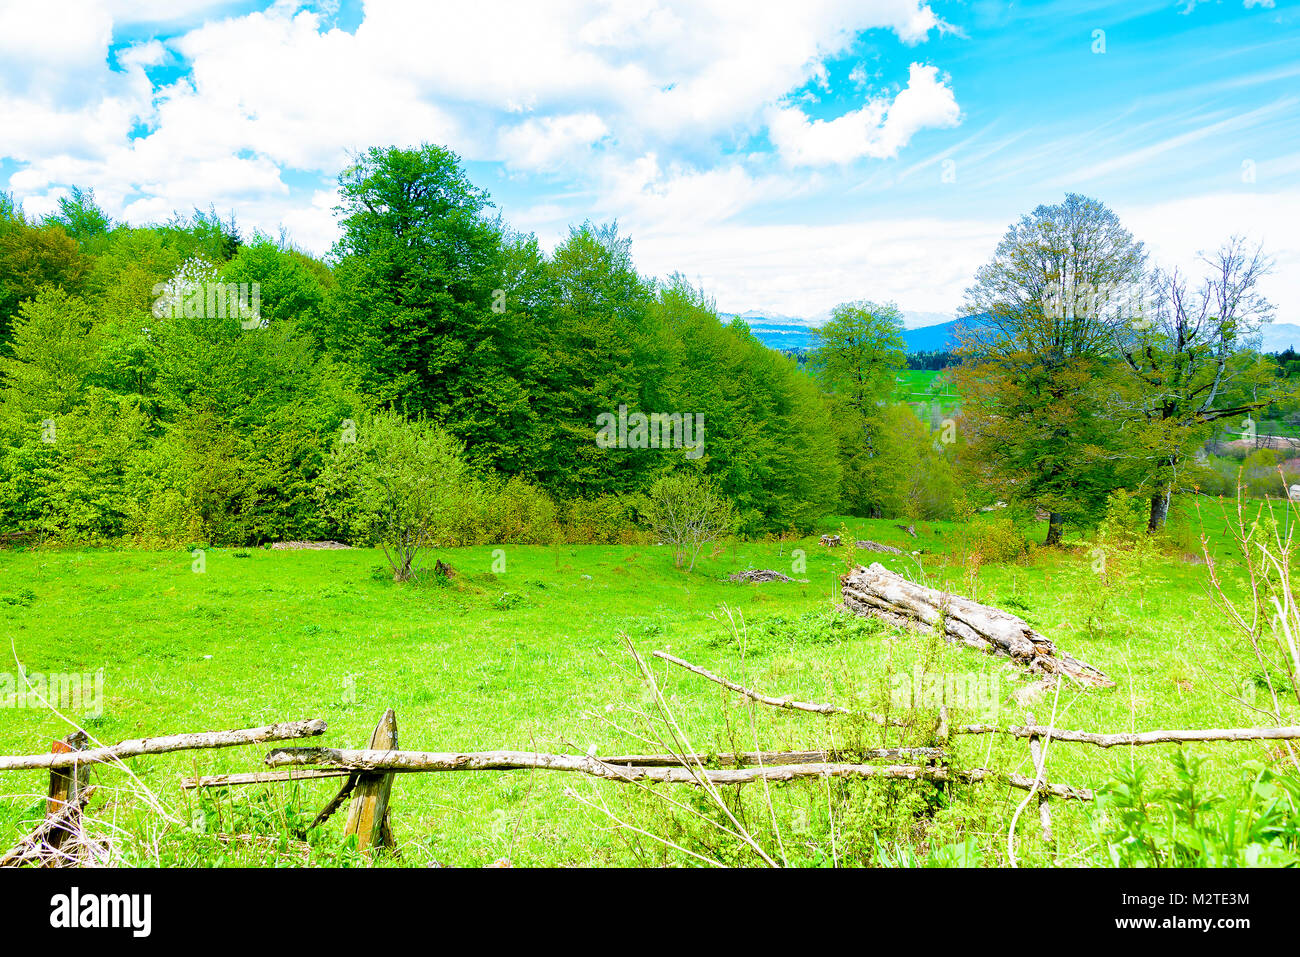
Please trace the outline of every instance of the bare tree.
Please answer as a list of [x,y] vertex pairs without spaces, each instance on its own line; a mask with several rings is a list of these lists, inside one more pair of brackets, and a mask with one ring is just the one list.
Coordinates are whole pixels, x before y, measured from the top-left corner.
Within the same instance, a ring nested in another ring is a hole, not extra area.
[[1242,237],[1233,236],[1210,256],[1202,257],[1208,272],[1194,289],[1179,271],[1151,273],[1145,289],[1151,301],[1140,308],[1112,316],[1116,345],[1134,388],[1128,395],[1128,404],[1146,425],[1138,453],[1155,462],[1149,526],[1153,532],[1164,525],[1183,462],[1192,446],[1206,438],[1206,425],[1219,420],[1248,416],[1277,399],[1282,391],[1270,363],[1260,363],[1249,349],[1258,344],[1258,326],[1272,320],[1273,307],[1258,289],[1259,280],[1271,270],[1272,262],[1259,247],[1250,248]]

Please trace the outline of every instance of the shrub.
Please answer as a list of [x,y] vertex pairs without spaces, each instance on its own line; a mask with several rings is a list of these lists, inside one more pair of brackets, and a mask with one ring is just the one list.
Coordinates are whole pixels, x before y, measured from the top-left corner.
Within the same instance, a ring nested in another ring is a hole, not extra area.
[[1010,515],[998,514],[981,520],[977,519],[961,533],[963,550],[970,559],[977,556],[980,563],[1003,563],[1019,561],[1026,555],[1028,547],[1024,536]]
[[710,481],[697,473],[679,472],[661,478],[651,487],[645,513],[646,521],[662,541],[673,546],[675,563],[679,568],[689,556],[688,572],[692,570],[702,546],[732,532],[735,525],[735,511],[731,502],[718,493]]
[[646,506],[644,497],[637,495],[606,495],[587,500],[575,500],[569,503],[565,527],[566,539],[571,542],[593,544],[632,544],[644,539],[644,534],[637,524],[639,515]]
[[1293,777],[1276,774],[1256,763],[1247,763],[1235,793],[1228,796],[1213,793],[1201,778],[1202,759],[1177,751],[1170,758],[1175,780],[1166,787],[1148,788],[1145,768],[1135,764],[1130,770],[1122,764],[1117,778],[1101,789],[1093,829],[1102,842],[1101,863],[1119,867],[1182,867],[1293,866],[1300,864],[1300,783]]
[[451,539],[463,524],[466,505],[473,495],[473,487],[460,443],[433,423],[410,421],[395,413],[375,413],[359,422],[355,442],[341,444],[324,466],[316,492],[337,523],[356,536],[382,545],[396,581],[405,581],[411,577],[413,564],[421,551]]
[[471,524],[466,529],[468,538],[486,544],[552,544],[560,537],[556,504],[546,493],[517,476],[505,480],[494,476],[479,490],[478,501]]

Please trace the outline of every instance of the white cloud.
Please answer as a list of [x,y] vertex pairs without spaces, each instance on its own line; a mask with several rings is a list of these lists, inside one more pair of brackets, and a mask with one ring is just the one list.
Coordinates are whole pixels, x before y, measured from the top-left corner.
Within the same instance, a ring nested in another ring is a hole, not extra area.
[[772,110],[769,126],[771,139],[785,160],[793,166],[816,166],[849,163],[864,157],[877,158],[894,157],[921,129],[951,127],[960,123],[960,110],[952,90],[940,77],[936,67],[914,63],[910,66],[908,84],[891,100],[885,97],[872,98],[859,109],[831,120],[809,120],[798,107],[780,107]]
[[[655,276],[680,270],[709,289],[724,312],[756,307],[799,317],[819,316],[840,302],[856,298],[897,301],[904,310],[943,313],[956,312],[977,268],[988,261],[1013,216],[998,220],[933,218],[880,219],[830,225],[747,226],[733,223],[706,224],[686,229],[633,234],[637,266]],[[1300,189],[1258,193],[1242,192],[1208,195],[1155,204],[1115,206],[1124,224],[1149,247],[1153,261],[1165,267],[1177,266],[1191,277],[1201,276],[1200,253],[1211,252],[1234,232],[1261,243],[1277,264],[1261,288],[1279,307],[1277,322],[1300,322],[1300,237],[1290,224],[1300,221]]]
[[591,147],[608,133],[608,126],[593,112],[528,120],[503,130],[500,136],[500,147],[506,163],[513,168],[548,171],[556,169]]
[[1210,254],[1234,233],[1263,246],[1265,252],[1275,259],[1275,270],[1261,282],[1261,290],[1279,307],[1278,322],[1300,322],[1300,237],[1293,224],[1300,221],[1300,190],[1255,191],[1244,189],[1143,206],[1115,206],[1125,226],[1147,244],[1154,262],[1167,268],[1176,267],[1194,280],[1202,276],[1205,267],[1199,261],[1202,253]]
[[803,318],[822,314],[840,302],[861,298],[898,302],[905,310],[950,313],[959,307],[965,287],[970,284],[976,268],[987,260],[1005,229],[1005,222],[929,218],[881,219],[831,225],[791,225],[749,226],[728,224],[634,238],[633,252],[640,269],[659,276],[678,270],[704,285],[725,312],[757,307]]

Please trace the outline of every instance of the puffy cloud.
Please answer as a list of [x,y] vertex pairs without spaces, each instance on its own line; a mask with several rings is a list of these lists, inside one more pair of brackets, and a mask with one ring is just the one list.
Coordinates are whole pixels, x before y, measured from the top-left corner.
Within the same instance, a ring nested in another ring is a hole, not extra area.
[[660,276],[678,270],[704,285],[725,312],[756,307],[798,317],[821,315],[840,302],[861,298],[898,301],[905,309],[947,313],[956,311],[976,269],[990,256],[1006,224],[990,221],[909,217],[872,219],[825,225],[749,225],[727,223],[636,237],[633,251],[639,267]]
[[591,112],[528,120],[503,130],[500,136],[500,146],[505,162],[513,168],[548,171],[556,169],[597,142],[607,134],[608,128],[600,118]]
[[[552,197],[535,192],[533,206],[507,211],[512,223],[554,237],[574,218],[619,218],[644,243],[650,270],[658,270],[657,250],[677,250],[684,223],[709,235],[754,206],[795,198],[816,187],[819,177],[775,171],[769,157],[738,152],[763,132],[775,106],[808,83],[828,87],[827,60],[847,54],[865,31],[888,30],[909,45],[945,27],[924,0],[808,0],[796,8],[781,0],[554,0],[486,0],[473,4],[365,0],[363,18],[353,34],[330,26],[333,18],[288,0],[254,12],[205,0],[70,0],[71,6],[7,4],[0,9],[0,156],[18,165],[8,184],[32,212],[47,211],[71,184],[92,186],[112,217],[140,223],[196,206],[235,211],[241,224],[273,231],[282,223],[304,247],[323,252],[335,237],[333,179],[352,151],[374,144],[444,143],[471,161],[498,162],[519,175],[563,175],[573,187]],[[956,100],[933,68],[913,66],[905,89],[857,121],[873,145],[855,156],[892,155],[922,127],[956,121]],[[113,30],[125,24],[158,25],[158,38],[117,46]],[[797,155],[815,155],[837,147],[797,146]],[[671,268],[689,268],[688,259],[664,255]]]
[[[735,141],[760,130],[766,108],[800,85],[824,74],[824,59],[842,52],[866,29],[887,29],[913,44],[943,25],[923,0],[811,0],[796,10],[777,0],[741,4],[727,0],[563,0],[547,4],[502,0],[462,4],[368,0],[355,34],[327,28],[319,14],[284,0],[264,11],[216,16],[163,42],[149,41],[109,54],[113,23],[188,20],[217,12],[215,3],[124,0],[101,5],[75,0],[71,11],[46,5],[7,5],[0,16],[0,121],[9,131],[0,153],[27,166],[13,186],[24,191],[70,185],[69,174],[95,185],[103,198],[136,194],[132,215],[170,199],[206,205],[213,184],[193,175],[194,169],[223,170],[216,186],[234,188],[223,173],[242,169],[250,175],[244,199],[254,204],[281,192],[263,164],[333,176],[354,149],[377,143],[445,142],[470,160],[499,161],[519,170],[603,173],[603,160],[590,149],[597,142],[628,162],[651,152],[709,151],[710,141]],[[189,67],[183,78],[160,88],[144,72],[170,58]]]
[[798,107],[779,107],[772,111],[769,128],[772,142],[790,165],[806,166],[845,164],[865,157],[876,158],[894,157],[921,129],[957,126],[961,115],[953,91],[940,76],[936,67],[914,63],[910,66],[908,84],[891,101],[885,97],[872,98],[859,109],[831,120],[809,120]]

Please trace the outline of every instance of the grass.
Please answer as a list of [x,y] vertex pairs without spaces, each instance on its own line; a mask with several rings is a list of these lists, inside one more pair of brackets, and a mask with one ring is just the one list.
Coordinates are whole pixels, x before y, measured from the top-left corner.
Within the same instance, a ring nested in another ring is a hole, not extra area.
[[893,397],[895,401],[905,402],[915,408],[919,405],[938,404],[941,417],[948,417],[954,414],[962,399],[954,389],[946,372],[930,370],[912,370],[908,369],[899,373]]
[[[327,746],[363,747],[384,708],[396,709],[402,747],[430,750],[644,751],[645,745],[610,726],[649,700],[617,636],[624,633],[643,654],[660,647],[765,692],[851,705],[887,706],[890,675],[925,670],[980,676],[998,689],[997,714],[956,713],[956,720],[1022,721],[1024,712],[1003,698],[1025,679],[996,659],[830,612],[850,551],[819,547],[815,535],[796,543],[737,543],[701,558],[693,575],[677,570],[663,547],[610,546],[506,547],[506,572],[494,575],[491,547],[439,550],[459,574],[452,582],[395,585],[379,572],[379,551],[208,550],[202,575],[187,552],[33,550],[0,554],[0,610],[8,672],[15,656],[29,673],[105,672],[103,714],[85,725],[102,742],[186,731],[255,726],[318,716],[328,721]],[[915,556],[856,555],[1015,611],[1069,652],[1100,667],[1119,683],[1114,690],[1060,695],[1060,726],[1106,731],[1246,725],[1253,718],[1215,687],[1238,680],[1229,659],[1231,639],[1205,592],[1205,568],[1187,562],[1179,545],[1132,575],[1118,594],[1100,587],[1084,548],[1035,552],[1026,563],[965,565],[967,529],[945,523],[921,523],[913,540],[888,521],[830,519],[824,527],[922,552]],[[543,771],[399,775],[393,788],[394,826],[404,864],[482,865],[506,857],[517,866],[691,863],[684,855],[618,829],[566,788],[661,836],[708,843],[692,817],[624,786]],[[95,772],[106,786],[96,814],[126,830],[131,861],[167,864],[356,863],[356,855],[337,841],[341,818],[302,842],[293,831],[337,790],[337,780],[193,794],[176,786],[183,775],[257,770],[265,747],[147,757],[128,764],[182,824],[161,828],[129,792],[121,770]],[[797,783],[772,789],[773,811],[757,786],[735,804],[758,834],[792,863],[881,863],[972,850],[983,864],[1005,863],[1005,825],[1024,793],[990,785],[936,795],[928,784]],[[713,750],[925,743],[933,708],[902,734],[835,718],[745,707],[710,683],[655,662],[666,699],[697,748]],[[1107,750],[1055,744],[1049,756],[1050,779],[1085,786],[1101,785],[1124,762],[1144,762],[1163,774],[1162,748]],[[1036,863],[1086,863],[1094,852],[1085,807],[1056,804],[1057,851],[1037,841],[1030,814],[1022,815],[1021,859]],[[69,729],[47,710],[0,707],[0,754],[40,753]],[[0,845],[7,845],[42,807],[47,774],[0,773]],[[1025,744],[981,736],[958,740],[956,765],[1031,771]],[[1262,745],[1202,745],[1212,786],[1225,787],[1248,757],[1272,759]],[[774,568],[807,582],[735,585],[724,576],[747,567]],[[1051,715],[1051,697],[1034,706],[1040,721]],[[701,799],[681,788],[666,791],[690,804]],[[706,849],[721,859],[730,851],[715,842]],[[1216,524],[1212,546],[1227,548]]]

